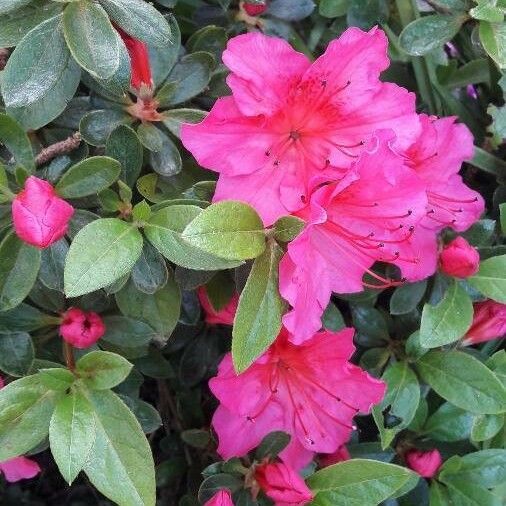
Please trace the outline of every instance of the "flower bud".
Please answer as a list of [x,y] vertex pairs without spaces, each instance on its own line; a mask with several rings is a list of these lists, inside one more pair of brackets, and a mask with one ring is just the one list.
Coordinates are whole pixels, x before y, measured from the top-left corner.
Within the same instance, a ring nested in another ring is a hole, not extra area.
[[464,337],[462,344],[467,345],[471,345],[506,336],[506,304],[502,304],[491,300],[486,301],[473,304],[474,312],[473,321],[470,328]]
[[60,333],[64,340],[76,348],[86,348],[92,345],[102,337],[105,332],[105,326],[100,316],[94,312],[85,312],[78,308],[70,308],[63,316],[63,320],[60,326]]
[[204,311],[206,323],[213,325],[220,324],[229,325],[233,325],[235,314],[237,310],[239,295],[235,293],[225,307],[218,311],[214,309],[207,294],[205,287],[198,287],[197,294]]
[[204,504],[204,506],[234,506],[229,490],[222,489],[216,493],[213,497]]
[[249,1],[247,0],[243,2],[243,8],[246,13],[250,16],[258,16],[262,14],[266,11],[267,7],[266,1]]
[[308,503],[313,499],[313,495],[299,474],[282,462],[277,463],[263,464],[258,466],[255,470],[255,478],[258,484],[267,496],[275,502],[276,506],[303,506]]
[[334,453],[328,454],[321,454],[319,459],[321,467],[327,467],[331,465],[351,459],[350,453],[349,452],[345,445],[341,445]]
[[67,231],[69,221],[74,212],[73,207],[63,199],[57,196],[51,184],[34,176],[30,176],[26,181],[23,190],[17,194],[12,203],[12,213],[15,232],[20,239],[27,243],[42,249],[61,239]]
[[459,236],[448,244],[444,246],[444,248],[440,255],[440,263],[441,271],[447,275],[459,278],[465,278],[473,275],[479,270],[479,255],[477,250],[467,242],[464,238]]
[[405,459],[408,467],[416,472],[421,476],[425,478],[431,478],[436,475],[442,463],[442,458],[440,452],[436,449],[425,451],[413,449],[406,452]]
[[131,36],[118,26],[115,26],[125,45],[129,54],[131,65],[131,86],[139,92],[143,86],[147,88],[151,89],[153,85],[148,49],[147,45],[143,42]]

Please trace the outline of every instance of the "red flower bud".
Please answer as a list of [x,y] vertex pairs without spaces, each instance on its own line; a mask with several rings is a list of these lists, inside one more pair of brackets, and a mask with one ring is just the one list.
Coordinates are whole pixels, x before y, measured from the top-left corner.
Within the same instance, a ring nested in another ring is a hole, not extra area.
[[258,484],[267,496],[275,502],[276,506],[303,506],[308,503],[313,499],[313,495],[299,474],[285,464],[281,463],[264,464],[259,466],[255,469],[255,478]]
[[229,490],[224,489],[219,491],[209,500],[203,506],[234,506]]
[[328,454],[321,454],[319,459],[321,467],[327,467],[331,465],[351,459],[350,453],[349,452],[345,445],[341,445],[334,453]]
[[475,303],[473,307],[474,309],[474,315],[472,324],[465,336],[463,342],[464,345],[471,345],[506,336],[506,304],[502,304],[491,300],[488,300],[483,302]]
[[267,5],[265,1],[257,2],[251,2],[245,1],[243,4],[243,8],[246,13],[250,16],[258,16],[264,13],[267,9]]
[[53,187],[48,182],[31,175],[25,182],[24,190],[19,192],[12,203],[12,212],[15,231],[19,238],[27,243],[40,248],[45,248],[62,238],[67,231],[68,223],[74,212],[73,207],[64,200],[57,196]]
[[131,86],[135,89],[139,91],[143,85],[150,89],[153,85],[149,56],[147,45],[143,42],[131,36],[119,27],[115,26],[116,29],[124,42],[130,57],[131,65]]
[[105,332],[105,326],[100,316],[94,312],[85,312],[78,308],[70,308],[63,316],[63,320],[60,326],[60,333],[65,341],[77,348],[86,348],[92,345],[102,337]]
[[425,451],[414,449],[406,452],[405,458],[407,465],[421,476],[425,478],[431,478],[436,475],[442,463],[442,458],[440,452],[436,449]]
[[239,295],[235,293],[225,307],[218,311],[215,310],[210,301],[205,288],[200,286],[197,291],[197,294],[205,313],[205,322],[212,325],[220,324],[229,325],[233,325],[235,314],[237,310]]
[[473,275],[479,270],[479,254],[477,250],[467,242],[464,238],[459,236],[448,244],[444,246],[444,248],[440,255],[440,266],[442,272],[450,276],[461,278],[465,278]]

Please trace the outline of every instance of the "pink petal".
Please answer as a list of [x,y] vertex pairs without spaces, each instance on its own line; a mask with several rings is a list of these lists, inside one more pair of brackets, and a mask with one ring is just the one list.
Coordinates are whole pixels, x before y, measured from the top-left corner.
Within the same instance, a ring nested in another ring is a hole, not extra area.
[[5,479],[9,482],[14,482],[35,477],[41,471],[40,467],[36,461],[27,458],[23,456],[0,462],[0,471],[4,473]]

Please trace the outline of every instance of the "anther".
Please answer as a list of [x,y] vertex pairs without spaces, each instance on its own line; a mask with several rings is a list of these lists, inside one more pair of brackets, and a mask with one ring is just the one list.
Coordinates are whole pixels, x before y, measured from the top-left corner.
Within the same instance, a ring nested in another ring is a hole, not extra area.
[[268,151],[265,151],[265,156],[270,156],[271,154],[270,150],[266,150]]
[[273,164],[275,166],[279,166],[280,162],[279,160],[275,160]]

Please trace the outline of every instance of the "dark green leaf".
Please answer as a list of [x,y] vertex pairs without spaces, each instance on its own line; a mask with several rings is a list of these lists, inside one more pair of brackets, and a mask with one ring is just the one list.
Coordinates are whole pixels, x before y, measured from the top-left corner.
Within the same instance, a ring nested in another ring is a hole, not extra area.
[[27,170],[31,171],[35,168],[33,151],[28,137],[22,128],[11,118],[5,114],[0,114],[0,141],[4,144],[14,157],[17,163],[25,167]]
[[106,331],[102,339],[117,346],[123,346],[129,348],[136,348],[148,344],[154,336],[154,331],[146,323],[119,315],[117,316],[108,316],[103,319],[106,329]]
[[281,451],[282,451],[287,447],[290,442],[291,436],[285,432],[279,431],[274,431],[265,436],[259,444],[255,453],[255,460],[261,461],[266,458],[275,459]]
[[19,377],[28,373],[31,369],[35,354],[32,340],[29,334],[25,332],[7,332],[9,333],[0,332],[0,370],[10,375]]
[[124,124],[131,123],[132,119],[129,115],[122,111],[111,109],[106,109],[102,110],[95,110],[83,116],[79,126],[80,132],[84,140],[88,143],[95,146],[102,146],[106,144],[109,136],[117,127]]
[[144,243],[141,255],[133,268],[131,276],[132,281],[137,289],[147,294],[154,294],[166,284],[168,279],[168,271],[165,259],[149,242]]
[[61,239],[41,251],[41,264],[39,272],[39,280],[49,289],[63,292],[63,276],[65,260],[69,247],[65,239]]
[[453,442],[467,439],[470,437],[473,420],[473,415],[470,413],[447,402],[439,407],[427,420],[424,427],[423,432],[428,434],[431,438],[440,441]]
[[425,293],[428,281],[424,280],[416,283],[406,283],[396,288],[390,299],[390,313],[394,315],[398,315],[410,313],[412,311],[416,308]]

